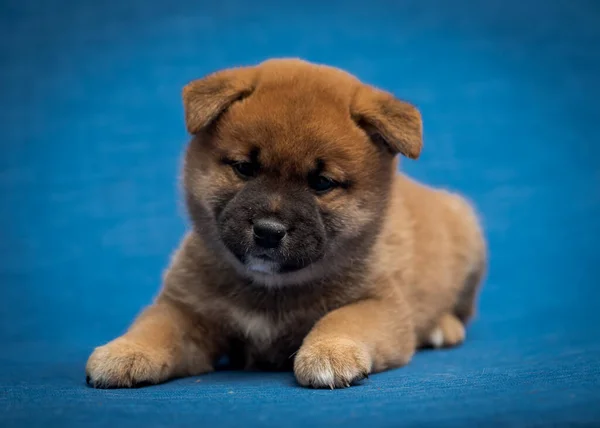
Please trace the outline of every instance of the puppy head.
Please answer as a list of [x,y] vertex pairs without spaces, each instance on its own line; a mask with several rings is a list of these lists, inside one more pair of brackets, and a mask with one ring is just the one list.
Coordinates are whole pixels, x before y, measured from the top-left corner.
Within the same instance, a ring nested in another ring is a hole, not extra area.
[[395,168],[394,158],[399,153],[411,158],[418,158],[422,146],[420,115],[415,108],[385,92],[363,84],[351,75],[337,69],[296,60],[271,60],[252,67],[224,70],[187,84],[183,92],[186,125],[193,138],[186,153],[184,180],[189,210],[196,228],[221,256],[225,257],[241,273],[263,284],[282,284],[303,282],[337,269],[342,269],[357,258],[364,258],[381,221]]

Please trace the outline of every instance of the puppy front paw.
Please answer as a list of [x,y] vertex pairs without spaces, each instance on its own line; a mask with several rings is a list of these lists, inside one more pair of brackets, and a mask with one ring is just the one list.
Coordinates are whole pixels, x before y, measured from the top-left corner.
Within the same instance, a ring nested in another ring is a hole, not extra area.
[[348,387],[353,383],[366,378],[371,370],[371,359],[368,353],[359,343],[347,338],[330,338],[303,345],[297,353],[294,363],[294,371],[297,381],[304,386],[318,388],[337,388]]
[[166,379],[168,371],[167,359],[165,353],[158,350],[150,349],[125,338],[119,338],[103,346],[96,348],[88,360],[86,367],[86,382],[96,388],[126,388],[158,383]]

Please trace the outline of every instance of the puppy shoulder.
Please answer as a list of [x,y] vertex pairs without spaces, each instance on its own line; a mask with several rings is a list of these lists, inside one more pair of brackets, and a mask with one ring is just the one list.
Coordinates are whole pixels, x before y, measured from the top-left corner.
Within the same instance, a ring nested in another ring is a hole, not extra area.
[[159,294],[158,299],[165,297],[183,304],[191,309],[200,312],[208,299],[210,287],[207,286],[209,281],[211,281],[211,271],[207,268],[210,263],[207,250],[203,245],[199,236],[195,232],[191,231],[185,234],[178,247],[173,253],[169,264],[163,275],[163,283]]

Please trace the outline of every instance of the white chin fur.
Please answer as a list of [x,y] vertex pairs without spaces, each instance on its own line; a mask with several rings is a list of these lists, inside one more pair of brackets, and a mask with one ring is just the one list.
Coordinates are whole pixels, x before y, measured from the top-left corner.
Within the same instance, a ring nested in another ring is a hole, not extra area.
[[246,267],[249,271],[258,273],[269,274],[276,274],[279,270],[280,267],[278,263],[273,262],[251,256],[249,256],[246,261]]

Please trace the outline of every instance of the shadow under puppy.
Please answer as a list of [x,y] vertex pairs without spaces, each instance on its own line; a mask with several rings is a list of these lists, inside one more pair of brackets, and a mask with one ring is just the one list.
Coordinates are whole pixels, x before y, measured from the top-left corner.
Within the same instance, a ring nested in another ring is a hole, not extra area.
[[345,387],[371,373],[406,365],[418,348],[457,345],[465,339],[465,323],[471,318],[486,265],[486,246],[475,212],[461,196],[419,184],[397,171],[397,153],[416,159],[422,149],[422,125],[419,112],[409,104],[338,69],[294,59],[276,59],[253,66],[219,71],[187,85],[183,91],[186,125],[192,137],[186,151],[183,178],[188,211],[193,224],[173,258],[157,299],[139,316],[124,335],[94,350],[86,366],[88,383],[96,387],[129,387],[212,371],[216,361],[224,355],[247,368],[293,369],[298,383],[314,387]]

